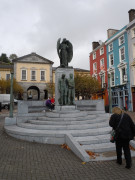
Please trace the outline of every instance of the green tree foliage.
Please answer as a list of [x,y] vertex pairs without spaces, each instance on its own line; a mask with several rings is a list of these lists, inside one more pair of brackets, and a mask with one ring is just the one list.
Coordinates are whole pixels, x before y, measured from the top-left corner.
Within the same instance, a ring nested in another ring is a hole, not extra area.
[[12,60],[18,58],[16,54],[11,54],[9,57],[9,58],[12,63]]
[[46,88],[51,95],[52,96],[54,96],[55,92],[55,83],[48,83],[46,87]]
[[[10,93],[10,78],[9,80],[1,79],[0,82],[0,92],[1,94]],[[16,79],[13,79],[13,94],[16,96],[18,96],[18,93],[21,94],[23,93],[23,88],[17,83]]]
[[10,61],[7,56],[6,54],[2,53],[0,57],[0,61],[6,63],[10,63]]
[[89,99],[90,98],[92,94],[94,94],[100,90],[101,89],[101,85],[97,79],[92,77],[89,75],[79,74],[75,74],[75,79],[74,77],[75,83],[75,95],[79,100],[79,96],[82,96],[83,100],[85,97],[85,99]]

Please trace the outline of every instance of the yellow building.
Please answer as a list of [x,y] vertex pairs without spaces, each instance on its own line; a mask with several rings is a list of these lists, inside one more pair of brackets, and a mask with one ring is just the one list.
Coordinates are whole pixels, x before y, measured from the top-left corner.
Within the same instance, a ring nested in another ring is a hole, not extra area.
[[13,60],[14,66],[14,77],[18,83],[22,86],[24,90],[23,97],[24,100],[30,99],[37,100],[42,100],[47,98],[49,94],[48,95],[47,84],[51,82],[52,82],[52,68],[53,62],[35,53],[31,53],[31,54],[26,55]]
[[2,79],[6,80],[10,79],[10,73],[13,68],[13,65],[11,65],[4,63],[0,63],[0,79]]
[[[10,77],[10,73],[12,68],[14,69],[14,77],[16,80],[22,87],[24,91],[23,96],[23,100],[31,99],[36,100],[41,100],[46,99],[50,96],[55,96],[54,86],[55,82],[55,72],[56,68],[51,66],[53,65],[53,62],[35,53],[31,53],[31,54],[26,55],[13,60],[14,61],[12,61],[14,65],[0,64],[0,78],[7,79],[11,78]],[[74,68],[74,73],[85,74],[90,74],[90,71],[82,69],[76,68]]]

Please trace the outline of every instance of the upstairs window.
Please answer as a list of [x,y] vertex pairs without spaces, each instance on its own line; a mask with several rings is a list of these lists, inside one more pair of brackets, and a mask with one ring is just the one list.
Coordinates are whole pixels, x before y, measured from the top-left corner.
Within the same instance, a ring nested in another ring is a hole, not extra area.
[[127,77],[125,68],[122,68],[121,70],[121,74],[122,78],[121,76],[122,82],[122,84],[126,82],[127,81]]
[[104,58],[100,60],[100,69],[103,70],[104,68]]
[[31,80],[34,81],[36,80],[36,71],[32,70],[31,73]]
[[27,71],[26,70],[22,70],[21,76],[21,80],[27,80]]
[[125,40],[124,42],[124,35],[122,35],[119,39],[119,46],[123,44],[124,44]]
[[111,82],[111,86],[114,86],[114,72],[111,72],[110,80]]
[[10,74],[6,74],[6,80],[9,80],[10,78]]
[[94,63],[93,66],[93,73],[97,73],[97,63]]
[[97,52],[93,53],[93,60],[96,59],[96,53]]
[[134,27],[131,31],[132,37],[133,39],[135,36],[135,29]]
[[125,60],[125,48],[123,47],[119,49],[120,58],[120,62],[121,61]]
[[101,74],[100,79],[101,77],[101,87],[104,88],[105,78],[105,74]]
[[113,49],[113,43],[112,43],[110,44],[109,44],[108,48],[109,46],[109,51],[110,53]]
[[104,54],[104,47],[103,47],[101,48],[100,49],[100,55]]
[[40,78],[41,81],[45,81],[45,72],[46,71],[42,70],[39,72],[41,73]]
[[113,54],[110,54],[109,57],[109,62],[110,66],[114,65],[114,59]]

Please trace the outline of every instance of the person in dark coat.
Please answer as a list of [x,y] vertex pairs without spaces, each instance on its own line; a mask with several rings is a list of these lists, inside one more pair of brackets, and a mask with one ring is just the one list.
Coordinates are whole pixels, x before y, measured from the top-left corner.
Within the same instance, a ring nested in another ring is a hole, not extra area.
[[131,168],[132,164],[131,158],[131,154],[130,150],[129,145],[130,140],[132,140],[135,134],[135,127],[134,123],[129,115],[125,113],[118,107],[114,107],[112,111],[113,114],[110,119],[109,124],[115,131],[120,121],[122,115],[123,113],[123,117],[119,127],[119,131],[117,136],[115,144],[116,146],[117,159],[117,163],[121,165],[122,163],[122,149],[123,147],[124,155],[126,160],[126,164],[125,168]]

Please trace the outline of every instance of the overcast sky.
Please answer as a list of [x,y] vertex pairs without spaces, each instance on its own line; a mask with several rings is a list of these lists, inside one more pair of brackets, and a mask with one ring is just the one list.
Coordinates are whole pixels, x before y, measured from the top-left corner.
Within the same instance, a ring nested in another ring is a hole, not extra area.
[[19,57],[35,52],[40,55],[54,62],[54,68],[60,65],[59,59],[57,53],[56,46],[58,38],[66,38],[72,43],[73,47],[73,59],[69,65],[75,68],[81,68],[89,70],[89,54],[92,50],[92,42],[102,40],[100,41],[105,41],[107,38],[107,29],[111,28],[116,29],[120,29],[129,23],[129,19],[128,12],[131,9],[135,9],[135,0],[0,0],[0,54],[5,52],[8,56],[14,53]]

